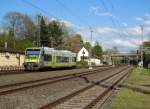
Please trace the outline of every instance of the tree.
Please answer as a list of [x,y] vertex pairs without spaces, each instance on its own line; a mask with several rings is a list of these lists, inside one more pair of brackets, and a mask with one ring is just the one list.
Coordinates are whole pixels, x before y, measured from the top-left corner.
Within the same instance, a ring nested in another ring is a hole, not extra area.
[[7,46],[10,47],[14,46],[13,45],[13,41],[12,43],[13,38],[8,35],[9,34],[2,32],[4,33],[0,33],[0,47],[4,47],[5,46],[5,42],[7,42]]
[[16,12],[8,12],[4,17],[4,26],[3,26],[5,30],[6,31],[8,32],[10,37],[12,37],[13,46],[14,48],[16,46],[16,42],[18,42],[17,40],[27,39],[33,41],[36,39],[35,36],[36,27],[35,26],[30,17],[26,15]]
[[110,55],[114,54],[119,53],[119,52],[118,48],[114,46],[114,47],[111,48],[106,50],[105,53],[105,54]]
[[101,59],[102,59],[102,55],[103,53],[102,48],[97,41],[96,43],[92,50],[92,54],[93,56],[98,58]]
[[30,17],[27,15],[22,14],[18,12],[8,12],[4,17],[4,26],[5,30],[6,30],[11,34],[9,35],[16,37],[14,36],[18,37],[22,37],[25,38],[25,36],[32,36],[35,32],[35,26]]
[[61,49],[63,45],[64,41],[64,31],[63,31],[61,23],[58,21],[51,21],[50,23],[49,21],[48,28],[48,34],[50,41],[50,45],[48,46],[53,47],[59,49]]
[[24,52],[26,48],[31,47],[33,46],[33,42],[31,40],[27,39],[22,39],[15,41],[17,42],[16,47],[17,50]]
[[91,42],[86,42],[85,41],[84,46],[89,52],[91,48],[92,50],[92,47],[90,43]]
[[36,36],[37,27],[36,26],[32,20],[31,17],[27,16],[29,15],[24,15],[23,20],[23,22],[25,27],[23,28],[25,28],[24,32],[22,36],[24,36],[24,38],[29,39],[31,41],[36,41],[37,37]]
[[82,38],[80,34],[76,34],[76,35],[67,39],[64,44],[64,48],[71,51],[76,52],[76,53],[80,51],[79,50],[83,47],[83,42]]
[[143,44],[144,47],[150,47],[150,41],[145,41]]
[[40,42],[41,46],[48,46],[49,44],[49,40],[50,42],[48,35],[48,30],[47,26],[43,17],[42,16],[40,23]]
[[144,67],[148,67],[148,65],[150,62],[150,52],[149,54],[150,41],[145,41],[143,44],[144,49],[143,56],[143,63]]

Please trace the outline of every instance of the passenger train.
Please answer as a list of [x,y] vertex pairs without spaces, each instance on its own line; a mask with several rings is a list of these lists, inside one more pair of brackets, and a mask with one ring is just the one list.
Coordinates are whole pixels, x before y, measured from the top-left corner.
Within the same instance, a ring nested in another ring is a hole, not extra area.
[[24,62],[23,64],[26,70],[38,70],[44,68],[50,68],[67,67],[75,67],[76,65],[76,53],[70,52],[72,51],[64,50],[55,50],[54,48],[44,47],[30,47],[32,48],[27,48],[25,51],[25,57]]

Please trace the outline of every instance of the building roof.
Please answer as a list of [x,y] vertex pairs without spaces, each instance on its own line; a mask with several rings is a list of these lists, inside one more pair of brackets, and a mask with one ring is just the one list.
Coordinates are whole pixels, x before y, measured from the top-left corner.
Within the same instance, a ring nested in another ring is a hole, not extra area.
[[84,47],[82,47],[82,49],[77,53],[83,52],[81,51],[88,52],[88,50]]
[[19,51],[15,49],[11,48],[0,47],[0,52],[6,52],[13,53],[17,53],[24,54],[24,52]]

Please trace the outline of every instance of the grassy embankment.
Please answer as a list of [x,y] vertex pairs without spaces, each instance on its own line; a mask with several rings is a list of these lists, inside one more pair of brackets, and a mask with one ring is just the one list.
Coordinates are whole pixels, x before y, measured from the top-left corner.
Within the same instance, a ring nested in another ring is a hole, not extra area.
[[142,69],[138,68],[133,71],[133,72],[129,77],[123,84],[123,87],[114,98],[112,102],[108,108],[109,109],[150,109],[150,69]]

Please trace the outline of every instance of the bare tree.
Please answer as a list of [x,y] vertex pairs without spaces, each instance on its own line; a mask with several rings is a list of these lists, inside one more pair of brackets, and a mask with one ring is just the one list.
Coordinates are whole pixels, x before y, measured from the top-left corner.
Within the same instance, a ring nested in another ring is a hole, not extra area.
[[[24,38],[28,37],[28,38],[32,36],[33,37],[35,33],[36,29],[35,30],[35,26],[30,17],[26,15],[16,12],[11,12],[7,13],[4,17],[4,23],[3,28],[4,26],[5,31],[8,31],[10,35],[10,36],[18,38]],[[31,39],[33,39],[32,37]]]

